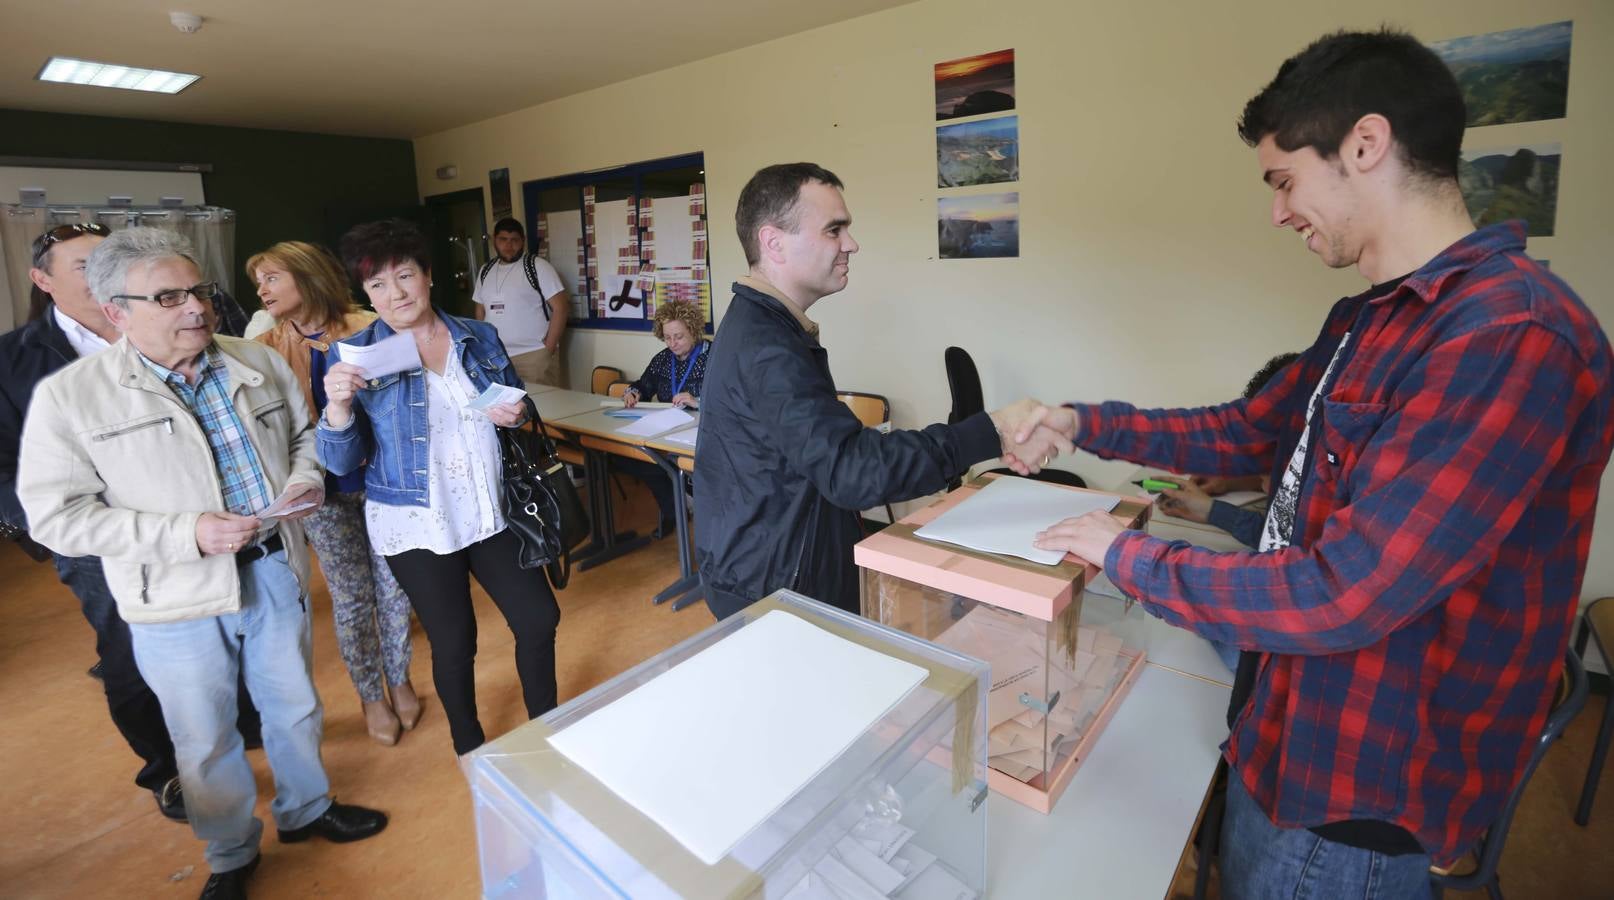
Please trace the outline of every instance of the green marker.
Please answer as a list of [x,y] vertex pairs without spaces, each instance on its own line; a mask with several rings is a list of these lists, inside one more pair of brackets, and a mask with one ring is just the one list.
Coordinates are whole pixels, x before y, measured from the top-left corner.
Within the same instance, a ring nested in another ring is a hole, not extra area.
[[1131,483],[1141,487],[1147,491],[1157,493],[1166,490],[1181,490],[1183,486],[1175,482],[1151,478],[1145,478]]

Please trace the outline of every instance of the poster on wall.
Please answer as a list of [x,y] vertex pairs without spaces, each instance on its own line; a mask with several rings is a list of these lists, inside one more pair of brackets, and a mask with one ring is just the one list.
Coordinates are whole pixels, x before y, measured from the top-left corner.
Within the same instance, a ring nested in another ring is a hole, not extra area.
[[937,120],[941,120],[1015,110],[1014,50],[1012,48],[935,64],[934,69]]
[[1019,181],[1018,134],[1018,116],[1011,115],[965,123],[937,127],[937,187],[944,188]]
[[510,216],[513,208],[509,172],[508,168],[490,170],[490,197],[493,217],[495,221]]
[[1538,26],[1450,39],[1429,44],[1455,74],[1467,107],[1467,126],[1472,127],[1561,118],[1565,116],[1572,30],[1570,20]]
[[1484,226],[1512,219],[1525,219],[1529,236],[1550,236],[1554,234],[1559,175],[1562,151],[1559,143],[1462,150],[1459,166],[1460,187],[1470,214],[1476,225]]
[[1019,257],[1019,233],[1018,192],[951,197],[938,198],[938,221],[939,255],[943,259]]

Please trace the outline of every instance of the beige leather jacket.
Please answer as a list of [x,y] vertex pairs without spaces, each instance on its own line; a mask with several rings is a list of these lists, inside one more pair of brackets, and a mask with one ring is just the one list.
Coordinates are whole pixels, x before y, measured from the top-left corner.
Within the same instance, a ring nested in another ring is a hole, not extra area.
[[[77,361],[38,383],[22,433],[17,490],[34,538],[62,555],[103,557],[106,577],[122,617],[129,623],[173,622],[235,612],[240,608],[240,581],[232,554],[202,556],[196,542],[196,523],[203,512],[224,510],[222,490],[206,435],[192,413],[147,367],[125,337],[105,351]],[[300,386],[286,362],[270,348],[254,341],[217,336],[230,377],[230,395],[264,468],[272,498],[292,484],[322,485],[313,429]],[[278,522],[290,566],[306,591],[310,562],[301,523]],[[259,537],[267,539],[275,525],[268,525]]]

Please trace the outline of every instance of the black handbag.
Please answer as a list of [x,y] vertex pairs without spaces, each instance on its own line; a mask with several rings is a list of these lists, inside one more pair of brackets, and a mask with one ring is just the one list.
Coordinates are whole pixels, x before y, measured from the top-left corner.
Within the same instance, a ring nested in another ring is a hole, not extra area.
[[565,466],[557,457],[554,443],[543,429],[542,421],[531,398],[524,399],[528,421],[524,427],[498,429],[502,459],[502,480],[501,505],[508,527],[517,536],[520,546],[518,562],[522,568],[546,568],[551,583],[556,590],[566,588],[570,572],[570,550],[588,536],[590,529],[589,519]]

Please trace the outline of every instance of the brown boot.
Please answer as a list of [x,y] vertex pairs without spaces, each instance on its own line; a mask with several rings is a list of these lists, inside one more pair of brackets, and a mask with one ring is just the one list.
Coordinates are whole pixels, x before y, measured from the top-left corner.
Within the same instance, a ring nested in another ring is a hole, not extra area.
[[363,709],[369,734],[377,742],[385,746],[395,745],[399,740],[401,725],[399,718],[385,698],[375,701],[363,701]]
[[391,693],[393,705],[403,730],[408,731],[413,729],[418,722],[422,713],[422,705],[409,680],[391,687]]

